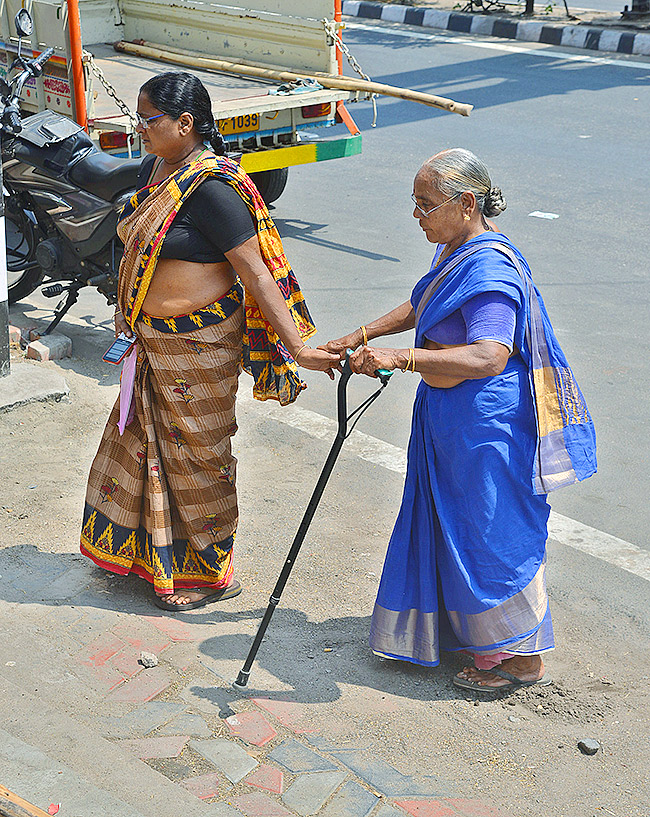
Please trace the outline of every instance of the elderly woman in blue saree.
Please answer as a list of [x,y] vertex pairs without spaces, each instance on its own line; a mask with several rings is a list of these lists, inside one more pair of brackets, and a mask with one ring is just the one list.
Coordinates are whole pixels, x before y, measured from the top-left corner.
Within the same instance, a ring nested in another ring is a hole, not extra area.
[[[417,283],[408,302],[323,348],[343,354],[346,348],[357,349],[351,357],[352,370],[373,376],[377,369],[397,369],[422,375],[415,401],[403,499],[389,545],[372,620],[370,642],[375,654],[431,667],[439,665],[440,650],[469,652],[474,660],[452,679],[456,686],[481,692],[549,684],[541,655],[555,646],[545,580],[548,492],[591,476],[596,469],[594,428],[586,404],[553,331],[544,303],[522,253],[487,220],[506,208],[501,191],[493,186],[486,166],[469,151],[454,148],[438,154],[424,164],[414,180],[414,213],[428,240],[438,246],[429,272]],[[415,328],[415,345],[409,349],[386,349],[367,345],[373,339]]]

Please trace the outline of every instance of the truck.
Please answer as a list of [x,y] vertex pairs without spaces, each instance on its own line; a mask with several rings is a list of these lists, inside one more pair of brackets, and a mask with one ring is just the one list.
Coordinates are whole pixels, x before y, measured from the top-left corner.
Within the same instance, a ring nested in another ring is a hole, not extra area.
[[[361,152],[362,136],[344,104],[359,98],[359,92],[323,87],[317,76],[342,76],[343,62],[341,0],[252,0],[245,6],[238,0],[225,4],[196,0],[29,0],[27,7],[34,21],[30,50],[23,45],[24,57],[35,56],[49,46],[56,49],[42,76],[25,84],[20,109],[27,114],[50,109],[65,115],[84,126],[102,149],[117,156],[138,157],[142,151],[133,115],[139,86],[151,76],[174,67],[152,58],[124,52],[126,46],[163,55],[167,63],[176,54],[201,78],[211,94],[214,115],[231,152],[241,154],[241,165],[251,175],[268,204],[278,198],[286,185],[289,166],[351,156]],[[16,56],[17,40],[13,27],[14,16],[25,4],[23,0],[3,0],[0,15],[0,78],[5,78]],[[204,57],[216,58],[232,69],[229,73],[208,71],[192,66]],[[315,78],[284,82],[267,78],[265,68],[273,76],[285,71],[311,75]],[[249,67],[263,76],[241,75]]]

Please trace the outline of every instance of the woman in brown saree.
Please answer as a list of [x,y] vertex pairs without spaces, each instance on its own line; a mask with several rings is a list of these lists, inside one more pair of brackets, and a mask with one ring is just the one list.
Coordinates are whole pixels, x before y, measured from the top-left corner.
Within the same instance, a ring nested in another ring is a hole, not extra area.
[[137,117],[147,156],[141,165],[140,188],[120,216],[117,232],[124,244],[114,329],[138,340],[124,363],[120,396],[110,416],[89,475],[80,550],[100,566],[120,574],[135,573],[154,585],[156,604],[166,610],[189,609],[236,595],[242,590],[233,577],[232,550],[238,515],[231,438],[236,431],[235,398],[240,367],[254,376],[254,397],[292,403],[303,387],[296,366],[330,372],[339,356],[309,347],[305,342],[315,330],[298,284],[285,257],[279,235],[252,181],[236,163],[224,157],[224,143],[214,122],[209,95],[200,81],[187,72],[168,72],[149,79],[139,91]]

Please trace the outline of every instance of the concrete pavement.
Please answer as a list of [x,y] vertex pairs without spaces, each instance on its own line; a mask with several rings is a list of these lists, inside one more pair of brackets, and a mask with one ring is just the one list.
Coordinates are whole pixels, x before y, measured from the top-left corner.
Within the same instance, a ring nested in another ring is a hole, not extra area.
[[[506,817],[510,813],[475,797],[447,778],[403,774],[367,748],[369,741],[350,744],[333,739],[311,722],[308,705],[296,702],[280,690],[244,697],[230,689],[236,656],[220,656],[208,647],[217,634],[250,637],[254,623],[244,601],[223,603],[196,614],[160,614],[143,594],[142,582],[104,574],[79,555],[54,555],[26,545],[0,549],[2,588],[0,627],[3,632],[0,667],[0,765],[3,785],[46,810],[51,803],[60,804],[64,817],[144,817],[170,814],[263,817],[318,814],[324,817],[398,817],[401,813],[422,817]],[[277,687],[277,679],[256,667],[252,683],[267,689]],[[160,663],[147,670],[138,661],[141,651],[155,653]]]

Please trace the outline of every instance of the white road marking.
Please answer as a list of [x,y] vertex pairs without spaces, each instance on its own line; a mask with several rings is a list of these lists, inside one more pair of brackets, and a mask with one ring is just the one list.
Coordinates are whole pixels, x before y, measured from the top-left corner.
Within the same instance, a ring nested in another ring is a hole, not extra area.
[[554,213],[539,211],[535,211],[528,213],[529,217],[535,217],[543,219],[552,220],[559,218],[559,215]]
[[[628,542],[555,512],[551,511],[548,529],[550,538],[562,544],[602,560],[650,582],[650,553]],[[296,405],[282,407],[270,401],[261,404],[253,400],[247,389],[240,389],[238,396],[239,402],[258,406],[264,417],[272,419],[303,432],[314,438],[333,441],[337,431],[337,421]],[[346,442],[343,450],[368,462],[404,476],[406,472],[406,450],[362,432],[354,430]]]
[[574,62],[581,62],[630,68],[639,68],[650,70],[650,62],[642,62],[625,59],[626,55],[621,54],[618,59],[559,51],[539,43],[526,43],[526,41],[512,41],[522,45],[512,45],[508,43],[480,38],[472,39],[466,36],[455,36],[444,33],[428,33],[393,27],[389,25],[369,25],[346,22],[345,27],[349,30],[359,30],[388,33],[393,36],[462,45],[470,47],[514,53],[533,53],[537,56],[559,59]]

